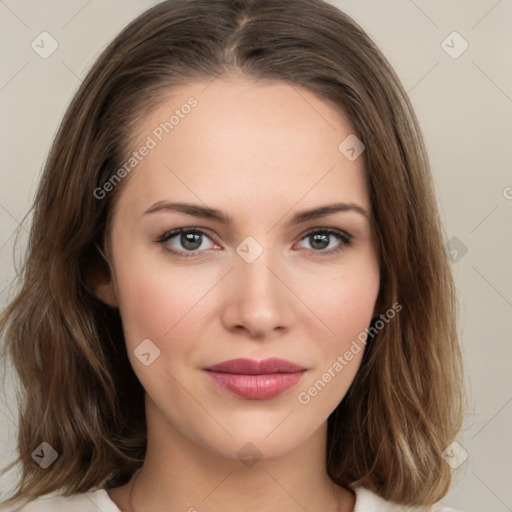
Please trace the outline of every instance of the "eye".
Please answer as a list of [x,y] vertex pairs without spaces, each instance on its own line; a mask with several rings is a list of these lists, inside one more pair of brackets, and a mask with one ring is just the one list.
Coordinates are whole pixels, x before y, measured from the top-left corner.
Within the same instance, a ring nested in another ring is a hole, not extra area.
[[[198,249],[205,250],[209,247],[204,247],[203,242],[205,238],[212,241],[210,237],[202,230],[195,228],[179,228],[163,235],[157,241],[164,244],[164,248],[173,254],[185,257],[198,257]],[[184,250],[179,248],[177,250],[174,245],[170,243],[172,239],[176,239],[175,243],[179,244]]]
[[[204,244],[205,240],[209,240],[211,244],[215,245],[212,239],[207,233],[200,229],[196,228],[180,228],[164,234],[156,241],[163,244],[165,250],[180,257],[202,257],[205,250],[213,247]],[[300,240],[310,242],[310,251],[323,256],[336,253],[351,245],[353,236],[341,230],[329,228],[317,228],[306,233]],[[331,244],[337,240],[338,244]],[[182,247],[176,247],[177,244]]]
[[[329,228],[317,228],[310,231],[304,235],[301,239],[310,242],[312,251],[322,255],[328,255],[339,252],[352,243],[352,236],[345,232],[340,230]],[[339,244],[331,245],[333,241],[333,237],[337,239]],[[328,248],[330,250],[324,250]]]

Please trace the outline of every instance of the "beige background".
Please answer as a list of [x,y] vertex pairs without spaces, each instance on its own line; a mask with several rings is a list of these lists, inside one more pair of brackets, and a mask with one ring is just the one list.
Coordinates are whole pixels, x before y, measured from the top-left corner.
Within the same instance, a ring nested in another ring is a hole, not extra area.
[[[446,239],[451,251],[460,300],[460,330],[470,388],[470,402],[463,431],[458,435],[459,453],[469,455],[455,473],[455,486],[443,502],[465,512],[512,512],[512,364],[512,136],[512,2],[508,0],[336,0],[331,1],[356,19],[378,44],[397,71],[411,97],[425,135],[446,230]],[[155,2],[148,0],[0,0],[0,113],[0,305],[7,301],[9,280],[14,276],[12,249],[14,231],[29,208],[50,143],[66,107],[96,56],[126,23]],[[13,454],[16,412],[10,387],[0,405],[0,464],[6,463]],[[58,42],[58,49],[45,60],[30,47],[33,40],[45,30]],[[14,471],[0,479],[0,492],[7,493],[15,479]],[[468,49],[456,58],[452,58],[464,48],[466,40]]]

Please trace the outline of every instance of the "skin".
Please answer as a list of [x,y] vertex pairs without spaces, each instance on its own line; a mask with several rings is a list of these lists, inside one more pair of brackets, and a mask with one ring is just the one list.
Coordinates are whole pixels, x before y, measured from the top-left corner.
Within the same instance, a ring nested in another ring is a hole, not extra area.
[[[281,82],[253,81],[239,77],[177,87],[138,126],[134,148],[140,147],[153,130],[192,95],[199,103],[135,168],[118,198],[111,228],[112,281],[98,282],[97,293],[102,300],[120,309],[130,363],[146,392],[148,447],[144,465],[135,478],[132,500],[136,512],[174,510],[270,512],[316,510],[352,512],[355,502],[354,493],[333,483],[324,469],[328,417],[345,395],[360,366],[363,349],[307,405],[299,402],[298,393],[311,387],[371,322],[379,289],[379,271],[363,157],[350,162],[338,149],[339,143],[354,131],[346,117],[337,108],[303,88]],[[238,357],[264,359],[273,355],[309,368],[297,386],[270,400],[245,400],[214,386],[201,368]],[[181,201],[224,210],[234,219],[231,225],[168,210],[143,214],[158,201]],[[206,233],[191,251],[200,257],[185,258],[167,253],[164,245],[186,253],[187,249],[179,235],[161,244],[155,240],[175,228],[199,228]],[[296,212],[338,202],[357,204],[367,212],[343,211],[292,226],[289,221]],[[339,229],[353,236],[349,247],[332,234],[321,246],[305,234],[314,227]],[[160,356],[146,367],[133,352],[147,338],[160,349]],[[264,251],[250,264],[235,251],[251,235]],[[262,458],[249,468],[236,455],[248,441],[256,446]],[[128,497],[134,478],[127,485],[109,490],[110,497],[122,510],[129,510]],[[321,254],[341,246],[338,253]]]

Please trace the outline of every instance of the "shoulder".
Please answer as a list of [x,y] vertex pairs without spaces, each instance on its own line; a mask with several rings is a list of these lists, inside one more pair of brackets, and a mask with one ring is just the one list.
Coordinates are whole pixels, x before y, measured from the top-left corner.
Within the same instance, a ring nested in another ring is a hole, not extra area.
[[[356,500],[355,507],[353,512],[423,512],[427,512],[426,510],[418,507],[406,507],[402,505],[387,501],[375,493],[368,489],[360,486],[352,487],[356,495]],[[430,512],[461,512],[449,507],[446,507],[439,504],[433,506],[427,511]]]
[[75,494],[68,497],[59,496],[52,493],[38,498],[30,502],[26,500],[14,506],[6,507],[0,506],[0,512],[68,512],[71,510],[74,512],[98,512],[99,509],[103,512],[121,512],[115,504],[109,497],[106,491],[102,489],[95,488],[85,493]]

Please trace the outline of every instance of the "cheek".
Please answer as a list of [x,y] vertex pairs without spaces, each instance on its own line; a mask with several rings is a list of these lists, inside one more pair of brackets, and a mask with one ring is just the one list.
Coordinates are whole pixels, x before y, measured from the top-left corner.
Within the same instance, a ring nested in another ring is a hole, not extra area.
[[[323,341],[326,351],[330,352],[341,349],[348,344],[369,325],[374,312],[375,303],[379,292],[380,280],[379,267],[372,253],[366,257],[354,258],[355,261],[328,272],[317,272],[313,280],[309,280],[309,286],[303,284],[300,289],[300,295],[318,320],[315,325],[327,330]],[[312,335],[312,339],[318,339],[318,332],[316,337]]]
[[347,393],[359,370],[365,350],[365,342],[358,338],[370,323],[374,304],[366,301],[359,304],[348,306],[343,310],[343,304],[330,314],[326,313],[325,318],[331,330],[335,331],[335,335],[329,333],[323,340],[319,340],[316,349],[319,355],[314,371],[300,386],[295,397],[299,408],[305,413],[323,419],[327,418],[341,402]]
[[[150,263],[151,258],[146,256],[146,262],[139,261],[135,258],[120,263],[116,268],[119,287],[119,304],[128,356],[139,380],[150,396],[157,397],[164,391],[171,394],[176,384],[168,373],[178,376],[175,365],[189,359],[196,338],[200,337],[201,322],[197,317],[202,308],[196,304],[204,293],[204,289],[198,284],[198,276],[193,276],[182,269],[166,270]],[[159,352],[150,344],[148,349],[159,355],[149,366],[145,366],[143,360],[138,358],[138,354],[146,353],[148,345],[140,345],[147,338],[158,348]],[[174,396],[174,400],[179,404],[179,396]]]
[[305,302],[315,314],[315,321],[309,322],[309,338],[314,341],[314,351],[318,356],[314,371],[298,390],[297,398],[299,403],[308,410],[316,409],[331,412],[345,396],[359,369],[365,349],[365,331],[369,326],[373,314],[380,283],[378,264],[371,253],[367,258],[363,256],[350,264],[323,278],[318,273],[314,286],[302,288],[301,292]]
[[182,319],[187,318],[193,304],[197,301],[202,289],[198,282],[198,278],[193,275],[184,268],[175,267],[170,271],[172,264],[156,250],[148,253],[147,248],[134,249],[130,252],[122,253],[122,240],[120,240],[119,249],[116,261],[116,274],[118,286],[119,305],[126,337],[127,345],[132,348],[146,338],[152,339],[159,346],[177,330]]
[[332,290],[333,299],[331,303],[326,306],[326,313],[328,320],[336,334],[338,341],[338,345],[344,346],[350,341],[357,337],[360,332],[368,326],[373,315],[376,300],[379,288],[379,281],[378,274],[373,276],[370,268],[367,275],[351,275],[341,279],[336,288]]
[[158,339],[172,327],[174,318],[169,314],[179,310],[179,302],[177,297],[172,293],[172,289],[165,280],[154,275],[150,272],[144,272],[140,267],[135,270],[127,267],[127,272],[118,272],[119,285],[120,309],[128,344],[130,345],[145,338]]

